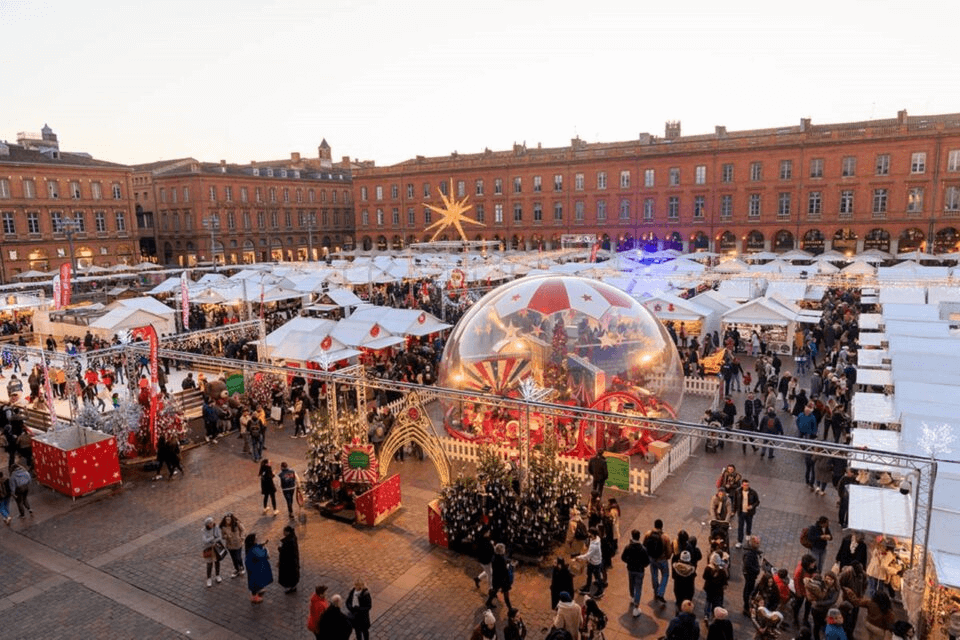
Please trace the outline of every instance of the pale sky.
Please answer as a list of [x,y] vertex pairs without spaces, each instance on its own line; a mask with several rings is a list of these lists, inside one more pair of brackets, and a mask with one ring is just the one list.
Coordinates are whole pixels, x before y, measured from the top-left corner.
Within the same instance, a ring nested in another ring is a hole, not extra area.
[[329,140],[335,161],[346,155],[384,166],[415,157],[509,149],[514,142],[564,147],[577,135],[590,143],[636,139],[640,132],[662,135],[666,120],[681,120],[684,135],[711,133],[718,124],[733,130],[793,125],[808,116],[815,124],[892,117],[903,107],[912,115],[960,112],[960,57],[956,54],[958,7],[953,1],[707,2],[487,0],[341,0],[161,0],[0,0],[0,70],[0,138],[14,142],[18,131],[36,132],[47,122],[59,136],[64,151],[86,151],[103,160],[136,163],[190,156],[206,161],[245,162],[288,157],[294,150],[313,158],[322,138]]

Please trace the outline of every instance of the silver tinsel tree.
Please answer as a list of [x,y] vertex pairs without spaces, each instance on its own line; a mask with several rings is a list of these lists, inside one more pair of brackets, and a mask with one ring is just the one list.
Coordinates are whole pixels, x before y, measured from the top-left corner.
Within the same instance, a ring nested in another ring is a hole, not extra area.
[[139,432],[144,413],[143,408],[132,396],[121,397],[119,406],[107,415],[100,430],[116,437],[119,455],[124,456],[136,454],[135,446],[130,443],[130,434]]

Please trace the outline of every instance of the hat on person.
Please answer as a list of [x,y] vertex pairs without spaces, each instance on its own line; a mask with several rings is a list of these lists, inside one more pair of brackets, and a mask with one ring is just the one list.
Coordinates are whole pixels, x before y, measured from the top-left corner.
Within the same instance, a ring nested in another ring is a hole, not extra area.
[[559,601],[564,602],[571,602],[572,600],[570,593],[569,593],[565,591],[559,594],[558,599]]
[[685,550],[686,551],[681,552],[680,557],[680,561],[683,562],[690,562],[691,558],[690,552]]
[[205,526],[208,526],[214,524],[214,518],[212,517],[207,517],[205,520]]
[[715,607],[713,611],[714,617],[717,620],[723,620],[727,618],[729,612],[725,608],[721,607]]
[[485,611],[483,618],[484,623],[488,626],[494,626],[496,623],[496,618],[494,614],[489,609]]

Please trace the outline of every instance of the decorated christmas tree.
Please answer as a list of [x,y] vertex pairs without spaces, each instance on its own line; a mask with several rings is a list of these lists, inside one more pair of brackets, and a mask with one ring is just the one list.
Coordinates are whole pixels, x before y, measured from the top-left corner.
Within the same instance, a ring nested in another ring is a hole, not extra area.
[[326,412],[317,410],[311,414],[311,423],[313,427],[308,433],[308,446],[306,454],[308,464],[305,476],[305,489],[308,499],[313,502],[321,502],[331,499],[333,495],[332,483],[339,477],[340,470],[339,455],[341,443],[334,438],[333,429],[329,426]]
[[482,447],[479,453],[478,468],[478,481],[483,491],[483,512],[494,541],[512,541],[518,524],[517,499],[515,488],[515,478],[510,465],[497,456],[493,447]]
[[545,365],[543,374],[545,387],[554,389],[561,394],[566,394],[568,386],[567,381],[567,340],[566,329],[562,315],[558,314],[553,327],[551,339],[551,348],[549,360]]
[[123,396],[118,407],[108,414],[102,426],[101,430],[116,437],[118,451],[121,456],[130,456],[136,454],[135,446],[131,442],[131,433],[136,433],[139,429],[145,413],[142,407],[133,396]]
[[481,493],[481,488],[476,478],[460,476],[452,485],[445,487],[441,490],[440,507],[448,538],[453,546],[474,541],[483,527],[483,509],[484,499]]
[[182,409],[176,401],[172,400],[161,401],[158,411],[156,421],[156,427],[158,440],[163,437],[172,436],[178,441],[183,440],[186,436],[187,432],[186,425],[183,419]]
[[576,480],[561,464],[558,454],[558,446],[555,438],[549,438],[530,454],[527,482],[519,500],[517,527],[513,541],[517,547],[532,555],[543,555],[559,540],[567,525],[570,509],[577,504],[579,494]]

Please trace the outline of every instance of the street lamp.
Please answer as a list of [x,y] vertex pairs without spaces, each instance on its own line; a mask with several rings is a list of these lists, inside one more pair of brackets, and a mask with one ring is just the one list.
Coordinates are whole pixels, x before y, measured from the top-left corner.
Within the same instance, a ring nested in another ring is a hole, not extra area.
[[72,273],[77,274],[77,267],[73,242],[73,234],[84,230],[82,221],[74,218],[64,218],[60,220],[60,229],[67,238],[69,248]]
[[214,232],[220,228],[220,223],[219,216],[215,215],[210,215],[202,219],[203,226],[209,228],[210,232],[210,241],[211,259],[216,272],[218,269],[214,245]]

